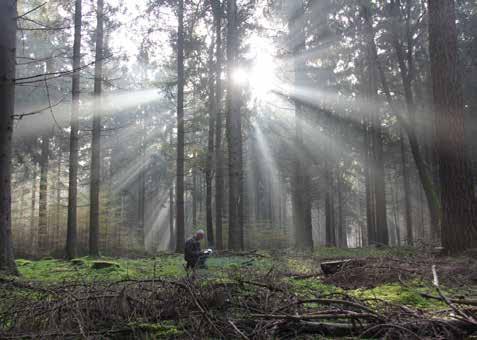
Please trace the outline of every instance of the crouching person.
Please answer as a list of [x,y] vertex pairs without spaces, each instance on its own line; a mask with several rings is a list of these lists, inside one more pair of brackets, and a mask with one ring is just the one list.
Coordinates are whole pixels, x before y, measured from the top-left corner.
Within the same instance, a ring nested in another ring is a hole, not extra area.
[[194,270],[198,268],[206,268],[206,261],[208,254],[201,251],[200,240],[204,239],[204,234],[205,234],[203,230],[198,230],[193,236],[193,237],[187,240],[185,244],[184,258],[187,263],[186,268],[187,270],[191,269]]

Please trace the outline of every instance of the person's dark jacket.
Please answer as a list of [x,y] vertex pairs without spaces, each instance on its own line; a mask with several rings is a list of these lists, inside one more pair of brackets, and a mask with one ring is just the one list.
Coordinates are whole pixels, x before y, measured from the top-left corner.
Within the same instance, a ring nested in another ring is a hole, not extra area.
[[189,263],[195,265],[195,264],[198,260],[201,254],[201,249],[199,240],[198,240],[194,237],[193,237],[186,241],[185,246],[184,255],[184,259]]

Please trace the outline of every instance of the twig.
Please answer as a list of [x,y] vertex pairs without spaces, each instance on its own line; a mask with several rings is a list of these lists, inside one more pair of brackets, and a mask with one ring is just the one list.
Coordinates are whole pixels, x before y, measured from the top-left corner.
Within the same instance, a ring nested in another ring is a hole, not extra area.
[[249,336],[248,338],[243,332],[239,330],[235,324],[230,320],[228,320],[229,324],[231,324],[231,325],[238,334],[243,338],[247,340],[249,340]]

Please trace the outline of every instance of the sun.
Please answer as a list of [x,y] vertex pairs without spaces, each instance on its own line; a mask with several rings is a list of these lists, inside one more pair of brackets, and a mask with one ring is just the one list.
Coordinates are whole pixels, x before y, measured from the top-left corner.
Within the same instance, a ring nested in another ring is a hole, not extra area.
[[246,56],[251,61],[248,67],[238,66],[232,74],[232,80],[235,85],[249,88],[253,99],[266,100],[278,83],[277,76],[277,65],[276,61],[272,55],[273,48],[268,41],[266,42],[261,39],[252,44],[253,55]]

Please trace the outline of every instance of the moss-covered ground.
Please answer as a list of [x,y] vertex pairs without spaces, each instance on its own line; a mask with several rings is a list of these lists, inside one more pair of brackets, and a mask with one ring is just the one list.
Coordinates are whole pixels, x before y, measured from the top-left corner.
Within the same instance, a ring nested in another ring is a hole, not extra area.
[[[327,279],[319,272],[320,262],[332,259],[375,259],[387,263],[388,259],[411,259],[410,264],[419,262],[419,255],[415,250],[407,248],[367,249],[351,249],[321,248],[311,254],[304,254],[293,252],[260,252],[243,256],[211,256],[207,263],[209,268],[198,271],[198,280],[205,284],[235,282],[252,277],[265,278],[273,271],[274,282],[261,281],[265,284],[286,286],[286,289],[304,298],[342,294],[347,294],[363,301],[385,301],[390,304],[407,306],[417,310],[428,311],[441,310],[447,307],[442,301],[423,297],[422,293],[437,295],[436,290],[428,276],[414,276],[385,281],[371,285],[354,282],[354,287],[350,289]],[[16,282],[46,287],[50,285],[67,284],[78,282],[85,283],[102,281],[111,282],[126,280],[171,279],[180,279],[186,276],[183,257],[178,254],[160,254],[144,258],[111,258],[105,257],[97,258],[83,257],[68,261],[57,259],[28,260],[24,259],[17,260],[20,276],[16,278],[0,276],[0,280]],[[181,333],[175,325],[142,323],[141,320],[132,320],[129,326],[140,332],[154,335],[153,338],[177,336]],[[48,296],[34,291],[19,287],[9,291],[9,298],[16,296],[33,300],[40,300]],[[442,284],[442,291],[452,296],[468,296],[468,291],[476,286],[448,286]],[[0,311],[6,307],[0,302]],[[244,294],[251,293],[244,290]],[[427,261],[424,268],[428,266]]]
[[[186,275],[183,257],[177,254],[164,254],[146,258],[136,259],[103,257],[99,259],[87,257],[83,257],[70,261],[55,259],[46,259],[33,261],[21,259],[16,260],[21,276],[17,280],[30,282],[55,283],[82,281],[114,281],[131,279],[174,278],[180,278]],[[405,248],[383,249],[351,249],[321,248],[312,255],[307,255],[294,253],[280,254],[263,253],[258,256],[214,256],[208,259],[208,269],[199,271],[198,276],[203,280],[228,280],[243,271],[251,270],[263,274],[271,270],[298,275],[317,273],[319,269],[319,262],[325,259],[397,256],[414,256],[415,250]],[[419,293],[436,293],[430,281],[418,280],[414,279],[406,282],[395,282],[387,283],[370,288],[349,289],[345,292],[360,298],[379,299],[385,300],[391,303],[402,304],[419,308],[442,308],[443,304],[438,301],[426,299]],[[320,275],[302,279],[284,275],[282,280],[290,285],[298,293],[306,295],[322,295],[345,291],[331,284],[322,282]],[[93,269],[96,261],[108,262],[112,265],[101,269]]]

